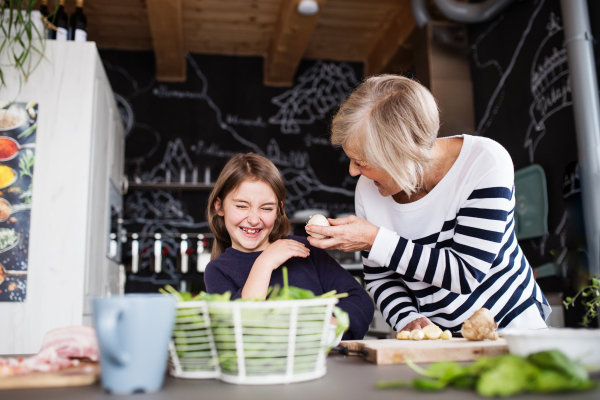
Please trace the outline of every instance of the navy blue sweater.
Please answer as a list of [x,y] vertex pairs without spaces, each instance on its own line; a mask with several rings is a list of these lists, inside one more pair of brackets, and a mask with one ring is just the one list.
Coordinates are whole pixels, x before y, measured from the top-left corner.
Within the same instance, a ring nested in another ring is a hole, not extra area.
[[[302,243],[310,249],[310,255],[306,258],[294,257],[282,264],[288,268],[288,279],[290,285],[309,290],[317,296],[335,289],[339,293],[348,293],[348,297],[340,299],[338,306],[349,314],[350,320],[350,327],[343,340],[362,339],[367,331],[374,314],[374,305],[369,295],[353,276],[344,269],[324,250],[316,248],[310,245],[305,237],[290,236],[289,239],[293,239]],[[236,250],[230,247],[220,256],[207,265],[204,276],[207,292],[221,294],[229,290],[232,294],[232,299],[240,298],[244,286],[254,263],[262,251],[247,253]],[[282,270],[279,268],[273,271],[269,286],[277,284],[283,285]]]

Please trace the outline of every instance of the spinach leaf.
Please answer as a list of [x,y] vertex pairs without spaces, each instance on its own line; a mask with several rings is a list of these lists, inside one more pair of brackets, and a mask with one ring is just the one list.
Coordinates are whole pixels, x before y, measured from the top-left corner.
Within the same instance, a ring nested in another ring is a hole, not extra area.
[[530,362],[541,368],[554,370],[563,374],[564,376],[580,380],[584,380],[588,378],[588,373],[582,365],[574,362],[561,352],[556,350],[550,350],[548,351],[544,351],[532,354],[527,358]]

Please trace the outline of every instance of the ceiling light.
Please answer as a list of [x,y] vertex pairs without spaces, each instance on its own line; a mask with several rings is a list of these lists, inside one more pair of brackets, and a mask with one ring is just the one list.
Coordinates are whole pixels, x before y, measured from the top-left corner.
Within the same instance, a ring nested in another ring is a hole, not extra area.
[[297,8],[298,13],[309,16],[311,15],[315,15],[319,10],[319,4],[314,0],[301,0]]

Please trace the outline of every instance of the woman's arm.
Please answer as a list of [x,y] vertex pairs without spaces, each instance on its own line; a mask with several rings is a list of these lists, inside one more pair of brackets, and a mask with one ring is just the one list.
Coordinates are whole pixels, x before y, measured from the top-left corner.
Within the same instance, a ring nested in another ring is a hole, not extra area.
[[419,314],[413,300],[402,283],[399,275],[384,267],[379,267],[364,258],[364,270],[366,287],[386,321],[395,331],[418,329],[430,324],[429,319]]
[[[486,176],[469,195],[458,212],[455,220],[446,222],[442,231],[454,230],[453,238],[437,244],[445,248],[436,248],[426,243],[419,243],[399,236],[395,233],[382,228],[379,232],[370,252],[366,256],[376,265],[386,266],[404,279],[420,281],[460,294],[469,294],[483,281],[500,252],[505,234],[514,235],[514,207],[513,178],[510,171],[495,170]],[[433,245],[437,242],[437,238],[431,238]]]

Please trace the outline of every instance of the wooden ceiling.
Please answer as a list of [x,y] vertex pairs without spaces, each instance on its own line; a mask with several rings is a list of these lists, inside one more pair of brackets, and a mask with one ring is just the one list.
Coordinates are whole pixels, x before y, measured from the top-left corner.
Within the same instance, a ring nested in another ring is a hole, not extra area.
[[[364,62],[366,75],[379,73],[402,48],[406,49],[406,42],[416,27],[411,11],[411,0],[318,0],[320,11],[315,16],[302,16],[297,11],[298,0],[86,0],[84,8],[88,23],[88,40],[95,41],[100,49],[154,50],[157,63],[157,79],[167,81],[180,81],[185,79],[185,53],[255,56],[265,57],[265,84],[277,86],[290,86],[301,58]],[[75,0],[67,0],[67,12],[73,11]]]

